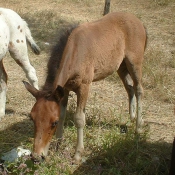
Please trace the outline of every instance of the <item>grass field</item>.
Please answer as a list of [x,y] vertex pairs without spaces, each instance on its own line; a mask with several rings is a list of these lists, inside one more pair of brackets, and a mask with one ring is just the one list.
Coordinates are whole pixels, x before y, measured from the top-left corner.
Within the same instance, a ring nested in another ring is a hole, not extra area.
[[[135,0],[131,1],[127,0],[111,0],[111,12],[118,11],[123,11],[133,13],[143,22],[147,29],[148,35],[148,43],[145,55],[145,60],[143,66],[143,85],[144,89],[143,110],[143,117],[145,122],[144,133],[139,137],[134,134],[134,124],[130,122],[128,111],[128,98],[122,83],[116,73],[104,80],[92,84],[90,93],[86,109],[86,119],[85,136],[84,140],[85,150],[81,165],[74,165],[72,159],[74,152],[76,141],[76,130],[73,120],[73,114],[76,108],[75,93],[71,93],[65,124],[64,139],[57,153],[55,150],[55,137],[50,148],[49,155],[46,160],[40,164],[32,165],[31,162],[24,159],[19,162],[9,164],[8,168],[9,174],[18,175],[18,174],[69,175],[143,175],[168,175],[172,142],[175,135],[175,119],[174,112],[175,90],[175,32],[174,28],[175,16],[175,4],[174,0]],[[45,0],[32,0],[28,1],[14,0],[1,0],[0,6],[13,9],[23,18],[27,21],[34,37],[43,52],[38,56],[34,55],[29,48],[29,56],[32,64],[36,69],[40,88],[45,80],[46,70],[46,66],[50,53],[50,49],[55,42],[57,37],[58,30],[67,24],[77,22],[81,23],[95,20],[100,18],[103,14],[104,0]],[[24,87],[21,80],[26,80],[24,73],[15,62],[8,54],[4,60],[6,69],[8,74],[8,86],[6,110],[6,115],[0,122],[0,155],[20,145],[25,148],[32,149],[33,138],[34,130],[32,121],[28,120],[28,115],[35,101]]]

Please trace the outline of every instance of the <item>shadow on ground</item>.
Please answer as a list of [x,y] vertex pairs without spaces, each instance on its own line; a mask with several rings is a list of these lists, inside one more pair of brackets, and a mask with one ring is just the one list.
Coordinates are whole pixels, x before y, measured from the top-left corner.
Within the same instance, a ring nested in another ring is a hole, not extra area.
[[[14,120],[16,120],[17,116],[25,116],[23,120],[21,121],[17,121],[16,123],[10,124],[9,125],[6,129],[0,131],[0,157],[1,155],[1,154],[11,150],[12,149],[22,145],[26,145],[31,144],[34,136],[34,126],[33,122],[28,118],[29,114],[27,113],[21,113],[15,114],[15,111],[11,109],[6,109],[6,115],[5,117],[13,116]],[[67,116],[66,118],[64,127],[72,127],[74,126],[73,117],[73,112],[71,112],[67,111]]]
[[[94,148],[92,148],[92,153],[88,154],[84,159],[83,157],[83,163],[79,165],[73,173],[73,175],[127,175],[168,175],[171,154],[172,144],[164,142],[163,141],[159,142],[151,143],[140,137],[136,136],[132,133],[126,133],[121,136],[113,136],[112,140],[104,140],[104,143],[99,147],[94,145]],[[23,121],[15,123],[4,130],[0,131],[0,154],[13,148],[22,145],[32,144],[29,138],[33,137],[34,133],[33,122],[26,118]],[[65,127],[73,126],[73,121],[69,121],[72,119],[68,118],[65,123]],[[74,114],[69,113],[70,116]],[[85,149],[86,151],[86,144]]]
[[0,157],[1,155],[1,154],[11,150],[12,149],[22,145],[25,145],[31,142],[29,138],[33,137],[34,131],[33,127],[33,123],[28,119],[25,119],[21,121],[11,125],[7,128],[5,130],[1,130],[0,133]]
[[99,175],[168,175],[170,163],[170,157],[172,146],[173,145],[168,143],[162,142],[150,143],[146,141],[138,141],[138,138],[130,138],[132,139],[127,138],[127,139],[118,140],[114,143],[112,143],[112,146],[105,144],[100,148],[96,151],[91,154],[87,160],[86,160],[74,171],[73,175],[90,175],[94,174]]
[[[33,36],[39,43],[40,48],[45,51],[48,52],[52,46],[56,44],[57,42],[57,38],[59,38],[60,32],[62,30],[66,30],[68,26],[75,24],[78,24],[78,22],[74,21],[68,21],[62,18],[55,13],[51,11],[44,12],[42,11],[37,11],[39,12],[31,13],[30,12],[30,16],[27,14],[21,14],[22,18],[24,18],[28,24]],[[41,20],[39,19],[43,18],[46,20]]]

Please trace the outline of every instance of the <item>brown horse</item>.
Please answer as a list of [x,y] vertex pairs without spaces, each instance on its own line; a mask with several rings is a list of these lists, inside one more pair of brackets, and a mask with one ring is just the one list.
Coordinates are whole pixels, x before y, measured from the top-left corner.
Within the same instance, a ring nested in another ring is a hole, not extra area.
[[141,84],[142,72],[142,65],[144,52],[147,38],[145,29],[140,20],[131,14],[119,12],[106,15],[97,21],[83,24],[69,30],[64,33],[52,53],[48,65],[48,75],[43,90],[39,91],[26,82],[24,82],[26,88],[37,100],[31,112],[31,117],[34,122],[35,128],[34,153],[46,156],[51,139],[55,131],[58,138],[62,138],[63,126],[68,98],[69,91],[74,91],[77,96],[77,106],[74,118],[75,124],[77,128],[77,142],[75,156],[75,160],[81,160],[81,154],[84,148],[83,141],[83,129],[85,125],[85,108],[91,82],[100,80],[110,75],[115,71],[117,71],[125,87],[129,97],[129,110],[131,119],[133,120],[137,111],[136,132],[139,133],[141,129],[142,121],[142,99],[143,89]]

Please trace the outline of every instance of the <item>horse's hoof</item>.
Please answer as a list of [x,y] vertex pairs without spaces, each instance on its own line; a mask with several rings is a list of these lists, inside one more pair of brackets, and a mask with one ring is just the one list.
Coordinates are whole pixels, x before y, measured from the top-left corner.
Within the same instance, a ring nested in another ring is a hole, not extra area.
[[140,121],[140,126],[143,126],[144,124],[144,120],[142,119],[141,123]]
[[141,128],[140,128],[136,130],[136,134],[142,134],[143,133],[143,129]]
[[138,129],[137,127],[135,133],[138,134],[143,134],[144,132],[144,131],[143,127],[139,127]]
[[73,162],[73,164],[78,164],[76,165],[80,164],[82,159],[80,155],[79,154],[75,154]]
[[4,118],[5,114],[6,113],[0,113],[0,121]]

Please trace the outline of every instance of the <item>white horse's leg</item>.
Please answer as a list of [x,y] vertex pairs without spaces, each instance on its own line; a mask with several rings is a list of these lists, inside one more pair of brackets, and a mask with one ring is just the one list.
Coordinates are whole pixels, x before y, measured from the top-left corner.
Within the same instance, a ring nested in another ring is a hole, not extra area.
[[3,116],[4,118],[5,112],[6,98],[7,82],[7,75],[4,68],[2,60],[0,62],[0,121]]
[[117,72],[121,79],[128,94],[129,100],[129,111],[131,120],[133,120],[135,118],[136,112],[136,99],[134,90],[133,85],[133,81],[130,75],[126,66],[126,63],[123,61],[120,66]]
[[75,161],[79,162],[81,159],[81,153],[82,153],[84,149],[83,138],[83,131],[85,124],[85,108],[88,96],[89,89],[89,85],[87,84],[82,84],[79,88],[77,92],[76,91],[77,97],[77,107],[76,112],[74,116],[74,119],[75,125],[77,128],[77,142],[75,155],[74,157]]
[[6,99],[7,83],[7,75],[3,65],[3,59],[5,56],[8,50],[9,36],[9,31],[8,27],[4,21],[0,18],[0,121],[3,116],[4,118],[5,112]]
[[24,71],[26,74],[26,76],[31,84],[32,85],[37,89],[38,89],[38,79],[36,75],[36,72],[34,68],[30,63],[28,56],[26,41],[25,36],[23,35],[21,36],[20,36],[14,40],[14,39],[10,42],[9,47],[9,51],[11,55],[19,66],[21,66]]

